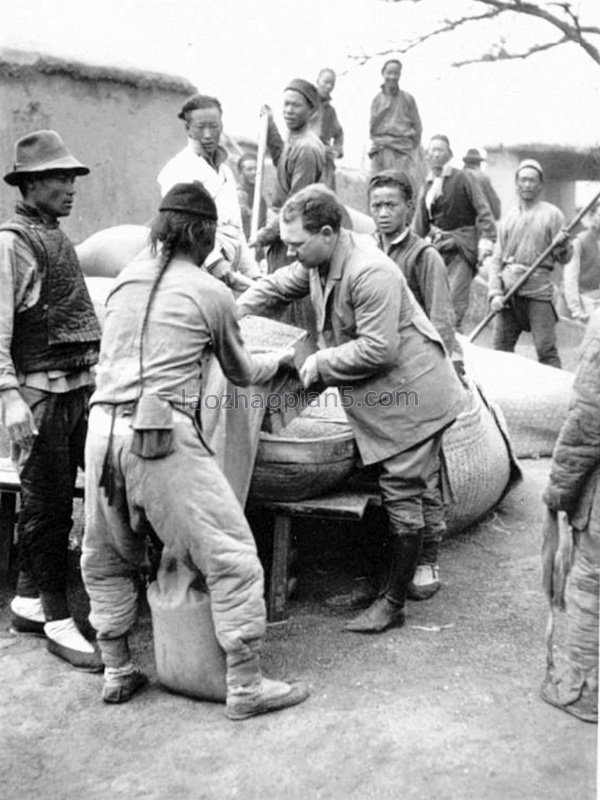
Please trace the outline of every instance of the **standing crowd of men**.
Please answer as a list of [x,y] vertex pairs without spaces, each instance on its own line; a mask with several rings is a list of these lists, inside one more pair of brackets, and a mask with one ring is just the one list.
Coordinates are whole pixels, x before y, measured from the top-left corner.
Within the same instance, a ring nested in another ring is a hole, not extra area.
[[[540,362],[558,366],[551,270],[574,256],[567,236],[507,304],[504,294],[565,226],[561,211],[541,198],[545,174],[539,162],[526,158],[515,171],[518,205],[501,219],[498,197],[479,167],[483,157],[473,148],[466,153],[464,171],[451,167],[451,143],[445,134],[433,135],[424,154],[421,121],[415,99],[399,87],[402,64],[393,58],[382,66],[383,86],[371,106],[368,201],[376,236],[354,233],[350,215],[336,195],[335,162],[343,156],[343,130],[331,102],[336,72],[323,68],[315,84],[298,77],[287,83],[283,97],[284,136],[279,131],[267,106],[267,147],[276,169],[276,188],[271,209],[259,198],[259,230],[252,236],[248,225],[256,198],[256,158],[247,153],[239,159],[237,182],[221,143],[223,109],[216,97],[194,94],[180,109],[187,144],[157,174],[162,199],[151,229],[149,251],[122,270],[108,296],[102,335],[73,248],[58,223],[71,212],[76,177],[89,174],[54,131],[35,131],[16,142],[14,165],[4,180],[21,191],[14,217],[0,227],[0,398],[23,490],[18,530],[20,569],[11,614],[14,630],[46,636],[48,650],[77,668],[104,672],[103,701],[125,703],[147,682],[128,646],[136,616],[138,580],[150,528],[173,555],[202,574],[209,591],[216,636],[227,657],[226,715],[235,721],[300,703],[309,695],[305,683],[268,680],[261,673],[260,654],[266,626],[262,570],[244,513],[205,442],[199,417],[180,398],[202,394],[202,362],[210,352],[234,385],[262,384],[294,364],[291,350],[251,355],[243,344],[238,319],[246,314],[275,314],[308,329],[319,349],[298,368],[304,386],[338,386],[353,399],[346,409],[363,465],[375,468],[388,525],[389,561],[364,610],[344,626],[350,632],[375,633],[404,624],[406,599],[427,600],[440,589],[438,554],[445,527],[441,448],[443,432],[457,419],[465,400],[460,348],[454,333],[463,325],[472,280],[481,261],[488,259],[491,309],[496,312],[494,347],[512,352],[522,330],[531,330]],[[76,471],[85,463],[86,522],[82,553],[82,571],[98,645],[89,643],[78,630],[67,603],[66,562]],[[363,402],[408,388],[418,396],[418,405]],[[576,250],[581,263],[598,243],[586,238]],[[571,711],[575,704],[553,695],[552,703]],[[594,531],[585,545],[598,556]],[[255,254],[265,251],[266,270],[261,270]]]

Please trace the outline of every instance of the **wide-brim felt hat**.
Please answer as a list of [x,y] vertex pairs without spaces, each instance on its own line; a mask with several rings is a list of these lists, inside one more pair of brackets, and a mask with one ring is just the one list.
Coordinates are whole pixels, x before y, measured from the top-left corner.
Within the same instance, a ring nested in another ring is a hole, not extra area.
[[15,145],[15,153],[13,169],[4,176],[4,181],[13,186],[17,185],[24,174],[39,173],[55,170],[67,170],[77,175],[86,175],[90,172],[89,168],[80,162],[70,153],[59,134],[51,130],[39,130],[20,138]]
[[478,149],[474,148],[469,148],[465,154],[462,159],[464,163],[479,163],[486,160],[480,153]]

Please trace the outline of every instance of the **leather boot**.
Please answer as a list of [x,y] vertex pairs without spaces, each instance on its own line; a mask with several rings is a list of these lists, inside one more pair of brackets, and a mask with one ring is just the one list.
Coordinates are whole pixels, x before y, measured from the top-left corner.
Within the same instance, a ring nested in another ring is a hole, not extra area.
[[365,633],[379,633],[391,627],[399,627],[403,625],[405,618],[403,608],[406,601],[408,586],[414,574],[420,553],[422,538],[422,531],[415,533],[399,535],[393,535],[390,542],[391,551],[390,568],[386,588],[373,604],[357,617],[349,622],[344,627],[345,631]]
[[304,701],[310,695],[307,685],[300,681],[287,683],[266,678],[261,673],[259,659],[261,640],[255,640],[246,643],[246,647],[242,650],[227,654],[227,693],[225,714],[230,720],[237,721],[295,705]]

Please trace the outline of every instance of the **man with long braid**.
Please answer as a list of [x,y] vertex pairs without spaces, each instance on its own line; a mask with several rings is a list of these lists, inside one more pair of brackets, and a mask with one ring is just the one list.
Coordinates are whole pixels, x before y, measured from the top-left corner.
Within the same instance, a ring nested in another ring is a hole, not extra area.
[[154,256],[133,262],[122,271],[108,297],[95,392],[92,396],[88,436],[86,442],[86,531],[83,544],[82,572],[91,603],[90,621],[96,630],[106,673],[102,696],[106,703],[124,703],[146,683],[147,678],[132,662],[127,636],[136,619],[138,574],[145,553],[145,532],[151,527],[174,557],[201,573],[208,587],[216,636],[227,656],[227,717],[238,720],[300,703],[309,695],[305,683],[288,684],[263,678],[258,657],[266,626],[262,571],[254,540],[239,503],[203,439],[194,410],[185,404],[185,397],[202,394],[201,362],[211,349],[228,379],[240,386],[268,381],[283,363],[292,359],[292,350],[251,356],[244,346],[231,293],[222,283],[200,268],[214,247],[217,213],[213,199],[200,183],[178,183],[165,195],[150,234]]

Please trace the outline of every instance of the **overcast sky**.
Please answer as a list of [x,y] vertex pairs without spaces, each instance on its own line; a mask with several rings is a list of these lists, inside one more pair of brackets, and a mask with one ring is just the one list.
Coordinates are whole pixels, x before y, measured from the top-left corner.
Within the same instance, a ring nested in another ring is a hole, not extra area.
[[[185,75],[204,92],[218,95],[224,104],[226,129],[233,134],[256,135],[260,105],[267,101],[278,112],[285,83],[294,76],[314,79],[320,66],[333,66],[340,74],[333,99],[347,136],[346,166],[361,166],[368,141],[368,107],[380,84],[381,56],[362,66],[350,56],[394,47],[394,43],[426,31],[446,12],[469,4],[461,0],[428,0],[422,3],[388,3],[373,0],[112,0],[1,0],[0,46],[40,51],[108,65],[136,67]],[[583,145],[600,143],[600,68],[574,44],[527,60],[452,69],[451,61],[474,56],[501,33],[514,48],[555,34],[542,23],[521,18],[495,22],[441,37],[405,55],[402,85],[416,97],[424,123],[426,137],[435,132],[447,132],[458,155],[469,146],[536,142]],[[599,0],[580,0],[600,17]]]

